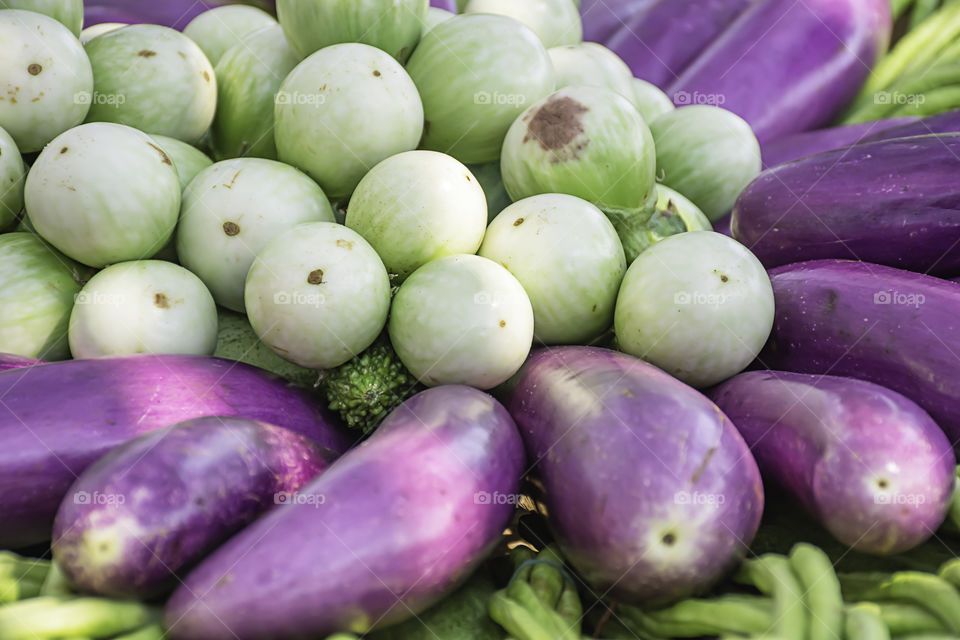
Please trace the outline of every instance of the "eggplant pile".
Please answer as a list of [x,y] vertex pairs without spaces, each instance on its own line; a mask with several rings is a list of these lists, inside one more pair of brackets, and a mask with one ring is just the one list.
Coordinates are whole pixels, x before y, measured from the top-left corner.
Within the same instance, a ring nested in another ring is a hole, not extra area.
[[960,199],[959,3],[882,0],[305,0],[250,1],[0,0],[0,640],[572,640],[960,638],[960,336]]

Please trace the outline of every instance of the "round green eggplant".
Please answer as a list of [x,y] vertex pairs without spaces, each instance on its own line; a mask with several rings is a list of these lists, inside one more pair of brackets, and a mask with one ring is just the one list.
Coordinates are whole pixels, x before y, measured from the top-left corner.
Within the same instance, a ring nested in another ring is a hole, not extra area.
[[74,36],[79,38],[82,30],[84,13],[83,0],[0,0],[0,9],[14,9],[30,11],[46,15],[56,20],[69,29]]
[[213,164],[212,160],[200,150],[193,146],[176,139],[158,135],[149,136],[161,147],[171,160],[178,174],[181,190],[185,189],[198,173]]
[[16,223],[23,208],[24,199],[23,194],[26,169],[15,141],[6,131],[0,128],[0,232],[7,230]]
[[183,34],[195,42],[202,50],[212,65],[216,66],[221,57],[231,48],[242,41],[245,36],[268,26],[277,25],[277,21],[266,12],[256,7],[239,4],[215,7],[200,14],[183,29]]
[[[557,88],[579,85],[605,87],[618,93],[629,100],[634,101],[632,72],[625,62],[615,53],[603,45],[591,42],[555,47],[548,50],[554,67],[557,79]],[[566,4],[570,4],[569,0],[564,0]]]
[[531,28],[547,48],[571,44],[577,44],[583,41],[583,26],[579,12],[571,0],[469,0],[464,8],[465,13],[499,14],[513,18]]
[[675,109],[674,104],[663,90],[651,83],[638,78],[632,78],[632,101],[647,123],[651,123],[658,117]]

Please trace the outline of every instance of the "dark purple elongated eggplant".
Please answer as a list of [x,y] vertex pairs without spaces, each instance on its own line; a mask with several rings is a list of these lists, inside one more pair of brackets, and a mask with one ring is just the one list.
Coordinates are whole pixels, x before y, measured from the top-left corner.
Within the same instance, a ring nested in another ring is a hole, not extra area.
[[873,382],[901,393],[925,409],[944,431],[956,450],[960,439],[960,385],[955,383],[960,366],[960,285],[938,278],[868,263],[839,260],[818,260],[779,267],[770,272],[776,305],[774,328],[768,344],[757,360],[769,368],[800,373],[827,374],[852,377]]
[[710,395],[743,435],[758,463],[764,480],[780,485],[841,542],[859,551],[878,554],[901,553],[927,541],[945,520],[955,483],[956,458],[944,433],[921,407],[901,394],[878,385],[851,378],[770,371],[751,371],[736,376],[712,390]]
[[0,548],[17,548],[49,540],[55,513],[74,480],[104,454],[136,436],[189,419],[211,415],[244,417],[286,427],[338,452],[346,450],[354,439],[307,394],[254,367],[216,358],[173,355],[140,355],[124,357],[67,361],[0,372],[0,486],[0,512],[4,520],[0,532]]
[[815,154],[842,148],[866,141],[876,139],[874,135],[881,135],[900,126],[918,120],[911,117],[858,123],[798,133],[775,140],[762,147],[762,159],[764,169],[773,167]]
[[876,60],[886,49],[890,38],[891,20],[889,0],[761,0],[745,12],[670,85],[667,92],[677,104],[710,103],[730,110],[744,118],[751,125],[762,145],[783,136],[824,126],[854,97]]
[[152,598],[168,592],[189,567],[273,505],[286,503],[297,490],[320,474],[337,458],[337,454],[304,436],[284,428],[242,418],[212,416],[194,419],[140,436],[114,449],[85,471],[71,487],[56,515],[52,545],[53,557],[70,582],[84,592],[120,598]]
[[633,17],[646,11],[662,0],[582,0],[580,7],[583,25],[583,40],[591,42],[605,44],[611,36]]
[[909,122],[894,127],[883,129],[864,139],[865,142],[895,138],[947,133],[960,132],[960,109],[958,109],[920,119],[911,118]]
[[752,4],[756,4],[757,0],[660,0],[645,10],[635,14],[608,37],[604,44],[627,62],[635,76],[663,88],[667,87],[677,79],[689,65],[741,15]]
[[44,361],[39,360],[14,354],[0,353],[0,371],[37,365],[44,364]]
[[648,363],[621,353],[592,347],[561,347],[536,351],[508,385],[504,402],[516,421],[545,488],[550,524],[569,562],[596,588],[628,603],[659,603],[680,598],[707,588],[741,558],[757,530],[764,503],[760,474],[747,446],[732,424],[708,398]]
[[734,208],[731,226],[734,238],[749,248],[767,268],[807,260],[830,258],[856,259],[926,273],[954,275],[960,272],[960,142],[960,133],[877,141],[815,155],[765,171],[741,193]]
[[511,515],[524,465],[523,445],[512,418],[498,402],[483,392],[463,386],[441,386],[416,394],[390,414],[370,439],[343,456],[318,478],[300,490],[292,504],[280,506],[239,533],[201,563],[171,597],[165,610],[169,631],[174,640],[262,640],[278,638],[318,638],[337,631],[363,632],[372,627],[386,626],[420,612],[449,593],[470,574],[496,544]]

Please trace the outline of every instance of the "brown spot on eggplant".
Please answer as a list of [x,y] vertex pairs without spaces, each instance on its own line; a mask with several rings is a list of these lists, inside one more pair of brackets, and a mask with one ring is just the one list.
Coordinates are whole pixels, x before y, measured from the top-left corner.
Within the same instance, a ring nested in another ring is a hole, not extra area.
[[505,328],[506,326],[506,322],[505,320],[501,320],[499,321],[499,325],[501,328]]
[[60,154],[64,154],[68,152],[69,148],[66,146],[65,146],[61,148],[60,153]]
[[345,239],[338,239],[335,244],[339,248],[343,248],[351,251],[354,245],[353,242],[349,241]]
[[152,143],[148,142],[148,145],[157,150],[161,157],[161,161],[165,164],[172,166],[172,162],[166,153],[158,146]]
[[662,536],[661,540],[664,545],[670,547],[674,546],[676,543],[676,535],[672,532],[667,532]]
[[372,74],[376,77],[381,77],[382,73],[378,70],[374,70]]
[[835,309],[838,298],[838,294],[836,290],[831,289],[827,291],[828,299],[823,309],[823,314],[826,315],[831,314]]
[[323,283],[323,279],[324,273],[322,269],[315,269],[308,275],[307,279],[307,283],[313,285],[318,285]]
[[28,74],[35,76],[41,73],[43,69],[41,65],[37,63],[31,63],[27,68]]
[[148,58],[158,55],[156,52],[148,49],[143,49],[136,54],[141,57]]
[[[582,115],[588,111],[587,107],[569,97],[562,96],[550,99],[537,110],[527,126],[527,133],[523,140],[524,144],[533,139],[546,151],[563,149],[572,143],[584,130],[581,120]],[[587,144],[583,141],[574,148],[575,152],[582,151]]]
[[222,227],[224,232],[228,236],[235,236],[240,233],[240,227],[236,223],[231,221],[228,221],[223,223]]
[[691,478],[691,483],[696,484],[706,469],[709,462],[718,448],[714,446],[710,448],[699,466]]
[[204,70],[203,75],[205,81],[209,83],[210,81],[210,76],[208,71]]
[[242,169],[236,172],[232,178],[229,184],[223,184],[223,186],[231,190],[235,183],[235,182],[239,175],[242,171]]
[[525,219],[523,217],[519,217],[513,224],[514,227],[518,227],[518,226],[522,225]]
[[168,298],[165,294],[161,293],[156,293],[154,297],[154,304],[157,308],[166,309],[170,307]]

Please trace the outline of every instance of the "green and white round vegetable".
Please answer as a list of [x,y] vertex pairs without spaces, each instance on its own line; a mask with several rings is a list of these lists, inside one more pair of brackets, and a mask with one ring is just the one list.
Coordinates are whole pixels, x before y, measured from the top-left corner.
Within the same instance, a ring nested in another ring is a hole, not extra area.
[[148,133],[168,136],[192,143],[197,142],[210,126],[215,113],[217,92],[214,70],[200,48],[182,33],[163,26],[138,24],[125,27],[100,35],[87,43],[86,50],[93,68],[94,90],[87,120],[126,124]]
[[468,167],[483,189],[486,198],[488,215],[487,220],[489,224],[505,208],[513,202],[506,192],[500,170],[500,162],[492,162],[476,165],[472,165]]
[[27,11],[5,10],[0,14],[0,93],[5,99],[0,101],[0,126],[12,136],[22,154],[38,151],[59,134],[81,123],[87,115],[94,86],[91,64],[78,39],[62,24],[47,16]]
[[256,158],[242,158],[219,162],[204,170],[192,181],[184,193],[181,214],[176,234],[177,253],[181,263],[200,277],[209,289],[218,304],[234,311],[244,311],[244,282],[255,257],[273,238],[296,225],[308,222],[334,221],[333,211],[321,188],[307,176],[294,168],[276,161]]
[[520,282],[503,267],[488,259],[472,255],[455,255],[429,262],[411,275],[400,287],[393,302],[389,324],[391,342],[404,365],[425,385],[464,384],[483,389],[490,389],[504,382],[518,370],[528,355],[533,340],[534,318],[531,303]]
[[193,146],[176,139],[158,135],[149,136],[155,141],[168,156],[176,169],[182,190],[186,188],[193,179],[199,172],[213,164],[212,160],[200,150]]
[[465,6],[465,13],[498,14],[514,18],[532,29],[547,48],[563,45],[580,43],[583,39],[583,25],[577,8],[571,0],[470,0]]
[[421,25],[429,5],[429,0],[278,0],[277,5],[278,18],[291,43],[304,58],[325,47],[336,44],[356,42],[377,47],[401,62],[405,62],[421,37]]
[[427,122],[421,147],[450,154],[464,163],[482,163],[495,161],[499,156],[504,137],[510,126],[526,107],[551,93],[556,85],[549,56],[535,33],[515,20],[503,16],[469,14],[458,16],[434,27],[424,36],[407,65],[407,70],[420,93]]
[[544,193],[563,193],[577,196],[595,204],[606,213],[613,211],[635,211],[652,207],[656,162],[654,144],[650,131],[637,110],[626,98],[609,89],[598,87],[575,86],[564,88],[530,107],[512,124],[504,142],[500,165],[506,190],[514,201]]
[[74,298],[81,290],[81,270],[79,266],[47,245],[32,233],[14,232],[0,235],[0,352],[48,360],[61,360],[70,357],[67,336],[69,317],[74,304]]
[[759,143],[748,123],[730,111],[708,105],[693,105],[669,111],[653,121],[650,127],[655,142],[658,174],[664,184],[682,193],[692,201],[714,222],[731,210],[739,194],[761,172],[761,153]]
[[77,359],[129,354],[186,354],[209,355],[214,352],[217,340],[217,312],[214,300],[199,278],[183,267],[165,261],[143,260],[111,265],[94,275],[78,294],[69,322],[69,341],[72,354]]
[[301,169],[315,179],[331,199],[348,197],[366,172],[386,157],[417,148],[424,126],[423,107],[415,85],[399,63],[381,50],[362,44],[340,44],[321,49],[299,64],[286,78],[277,94],[275,113],[275,138],[279,159]]
[[284,359],[304,367],[315,369],[331,368],[342,364],[371,345],[385,325],[390,305],[390,284],[387,272],[373,248],[357,233],[339,224],[328,222],[315,222],[298,225],[277,236],[258,254],[247,276],[245,288],[246,311],[250,322],[260,339]]
[[431,151],[418,150],[395,155],[378,164],[361,181],[350,200],[345,221],[345,225],[356,231],[370,243],[381,257],[389,273],[405,278],[422,265],[436,258],[454,254],[474,254],[481,245],[487,223],[487,206],[483,189],[468,168],[450,156]]
[[0,232],[7,230],[14,225],[23,208],[24,179],[26,174],[26,169],[17,145],[13,139],[4,129],[0,128]]
[[426,34],[431,29],[437,25],[447,21],[456,16],[456,14],[443,9],[430,6],[422,22],[422,34]]
[[[590,41],[578,44],[555,47],[548,50],[555,70],[558,89],[569,86],[579,85],[605,87],[618,93],[629,100],[634,101],[632,72],[625,62],[616,54],[605,46]],[[572,4],[567,0],[567,4]]]
[[98,36],[118,29],[129,25],[126,23],[100,23],[84,28],[80,34],[80,42],[84,45],[97,36]]
[[79,37],[82,29],[84,13],[83,0],[0,0],[0,9],[10,9],[30,11],[46,15],[59,22],[69,29],[75,37]]
[[224,54],[216,66],[218,97],[216,113],[210,132],[215,154],[221,159],[236,157],[260,157],[274,160],[278,158],[274,135],[274,112],[277,92],[286,77],[301,60],[288,42],[281,27],[274,25],[250,34]]
[[89,123],[74,128],[57,137],[40,154],[27,176],[25,188],[26,209],[38,234],[68,256],[86,265],[100,267],[117,262],[150,258],[172,237],[182,199],[179,178],[170,158],[152,138],[133,128],[111,123]]
[[547,194],[524,199],[504,209],[490,225],[478,254],[506,267],[519,281],[530,298],[534,313],[536,338],[546,344],[586,344],[612,326],[615,300],[627,266],[621,244],[614,227],[599,209],[582,199],[562,194]]
[[633,91],[632,100],[635,106],[640,112],[646,122],[650,123],[663,114],[673,111],[675,107],[667,94],[654,84],[638,78],[633,78],[631,82]]
[[740,372],[758,355],[773,327],[774,299],[769,277],[758,259],[743,246],[722,234],[706,231],[676,234],[655,244],[639,256],[628,269],[616,302],[615,331],[621,350],[646,360],[692,386],[708,388]]
[[195,42],[202,50],[211,64],[216,66],[221,57],[231,48],[242,41],[245,36],[268,26],[277,25],[277,21],[270,15],[261,9],[247,5],[238,4],[215,7],[199,14],[183,30],[183,34]]

